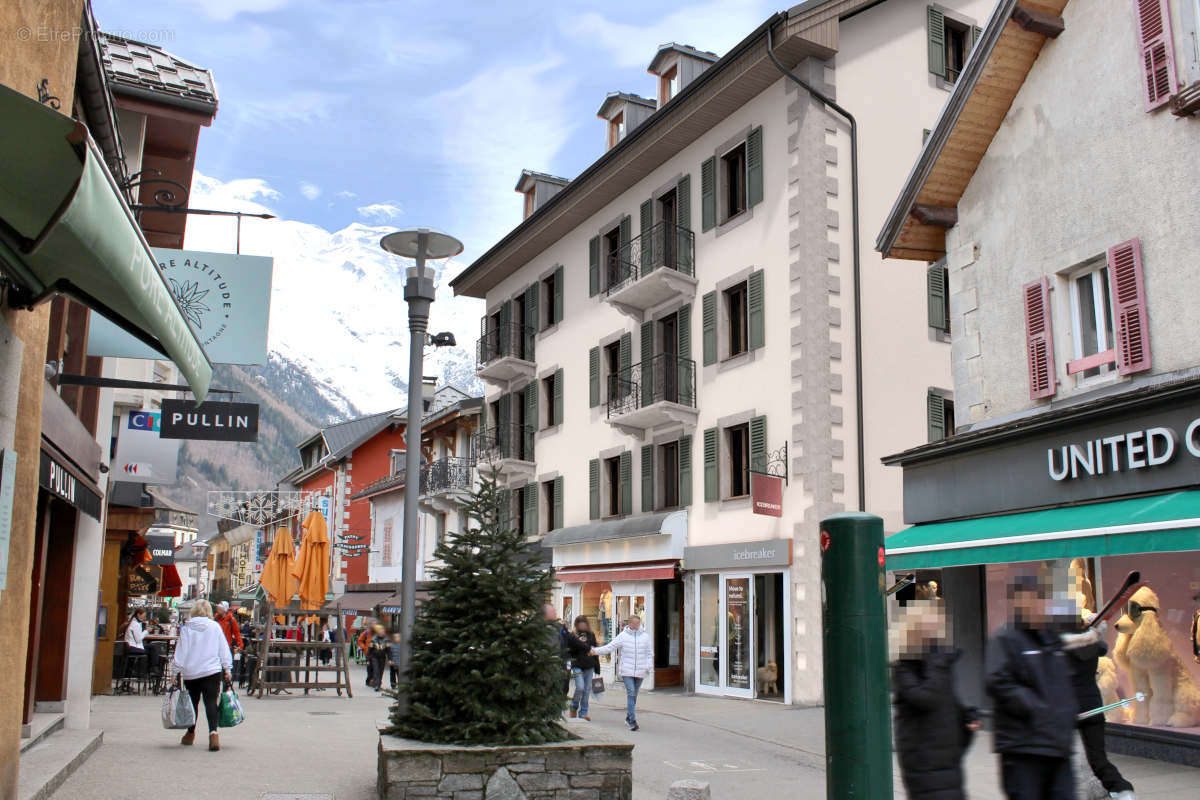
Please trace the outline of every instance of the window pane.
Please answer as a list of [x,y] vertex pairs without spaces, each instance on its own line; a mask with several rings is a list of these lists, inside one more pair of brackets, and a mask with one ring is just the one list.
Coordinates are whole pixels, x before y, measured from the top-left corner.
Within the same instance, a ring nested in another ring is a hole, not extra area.
[[1108,268],[1104,267],[1099,272],[1100,294],[1101,292],[1104,321],[1105,340],[1107,344],[1107,348],[1114,348],[1112,310]]
[[700,663],[699,668],[699,682],[703,685],[715,687],[720,686],[720,621],[719,614],[718,575],[707,574],[699,576],[700,588],[699,614],[697,619]]
[[1082,358],[1099,352],[1095,311],[1095,298],[1093,292],[1093,277],[1090,273],[1076,278],[1077,300],[1077,312],[1079,320],[1080,339],[1077,355]]
[[727,623],[726,640],[728,657],[726,667],[726,686],[731,689],[750,689],[750,578],[729,578],[725,580],[726,590],[726,609]]

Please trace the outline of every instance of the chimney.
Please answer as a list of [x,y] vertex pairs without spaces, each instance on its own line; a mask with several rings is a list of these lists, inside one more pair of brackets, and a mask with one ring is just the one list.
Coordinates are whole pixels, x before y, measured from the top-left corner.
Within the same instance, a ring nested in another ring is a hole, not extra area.
[[654,101],[630,93],[613,92],[608,95],[596,115],[607,122],[606,149],[611,149],[653,113],[656,109]]
[[658,77],[658,105],[659,109],[668,102],[718,59],[715,53],[699,50],[688,45],[682,45],[672,42],[661,46],[648,68],[649,72]]
[[569,183],[568,179],[528,170],[523,170],[514,191],[524,194],[524,213],[523,218],[528,218],[545,203]]

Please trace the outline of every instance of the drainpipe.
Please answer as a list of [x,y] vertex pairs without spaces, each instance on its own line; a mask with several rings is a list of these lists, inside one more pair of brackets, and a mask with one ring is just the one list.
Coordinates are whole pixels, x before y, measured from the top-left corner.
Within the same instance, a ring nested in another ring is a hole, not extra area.
[[863,374],[861,311],[861,269],[860,248],[857,123],[853,115],[833,100],[807,83],[784,66],[773,50],[772,26],[767,27],[767,53],[774,64],[785,76],[807,91],[812,97],[831,109],[847,121],[850,129],[853,263],[852,272],[854,326],[856,427],[858,490],[858,511],[866,511],[865,472]]

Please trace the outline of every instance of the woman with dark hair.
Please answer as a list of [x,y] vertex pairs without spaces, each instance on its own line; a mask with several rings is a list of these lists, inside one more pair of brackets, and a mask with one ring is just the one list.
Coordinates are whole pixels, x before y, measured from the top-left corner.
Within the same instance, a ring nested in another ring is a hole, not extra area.
[[589,713],[589,699],[593,677],[599,673],[599,657],[589,654],[598,643],[595,634],[591,631],[588,617],[581,615],[575,618],[571,638],[579,643],[578,647],[572,644],[570,648],[572,659],[572,674],[575,685],[574,693],[570,705],[570,716],[590,721]]
[[146,608],[139,608],[134,610],[127,623],[124,638],[127,655],[145,655],[146,651],[144,646]]

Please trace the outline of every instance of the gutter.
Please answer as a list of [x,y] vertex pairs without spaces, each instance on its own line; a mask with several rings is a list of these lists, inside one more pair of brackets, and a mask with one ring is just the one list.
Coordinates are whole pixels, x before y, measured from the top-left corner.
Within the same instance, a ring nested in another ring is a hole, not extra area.
[[975,87],[1011,15],[1018,4],[1018,0],[999,0],[979,40],[969,55],[968,61],[911,171],[876,240],[875,249],[887,258],[924,185]]
[[723,69],[751,48],[777,23],[787,19],[787,13],[777,11],[754,31],[703,72],[665,105],[656,111],[616,145],[608,150],[560,191],[544,203],[534,212],[451,281],[450,286],[456,290],[464,281],[483,269],[486,262],[492,258],[503,248],[522,234],[565,197],[572,195],[592,176],[601,170],[660,120],[664,110],[673,109],[719,75]]
[[166,92],[147,89],[117,82],[112,89],[115,95],[128,97],[199,113],[211,119],[215,118],[218,103],[195,99]]
[[852,269],[855,364],[856,440],[856,454],[858,501],[858,511],[866,511],[863,370],[863,344],[861,318],[861,254],[859,224],[859,198],[857,122],[852,114],[829,97],[814,88],[784,66],[774,52],[771,27],[767,25],[767,54],[781,73],[804,89],[814,98],[845,119],[850,125],[853,264]]

